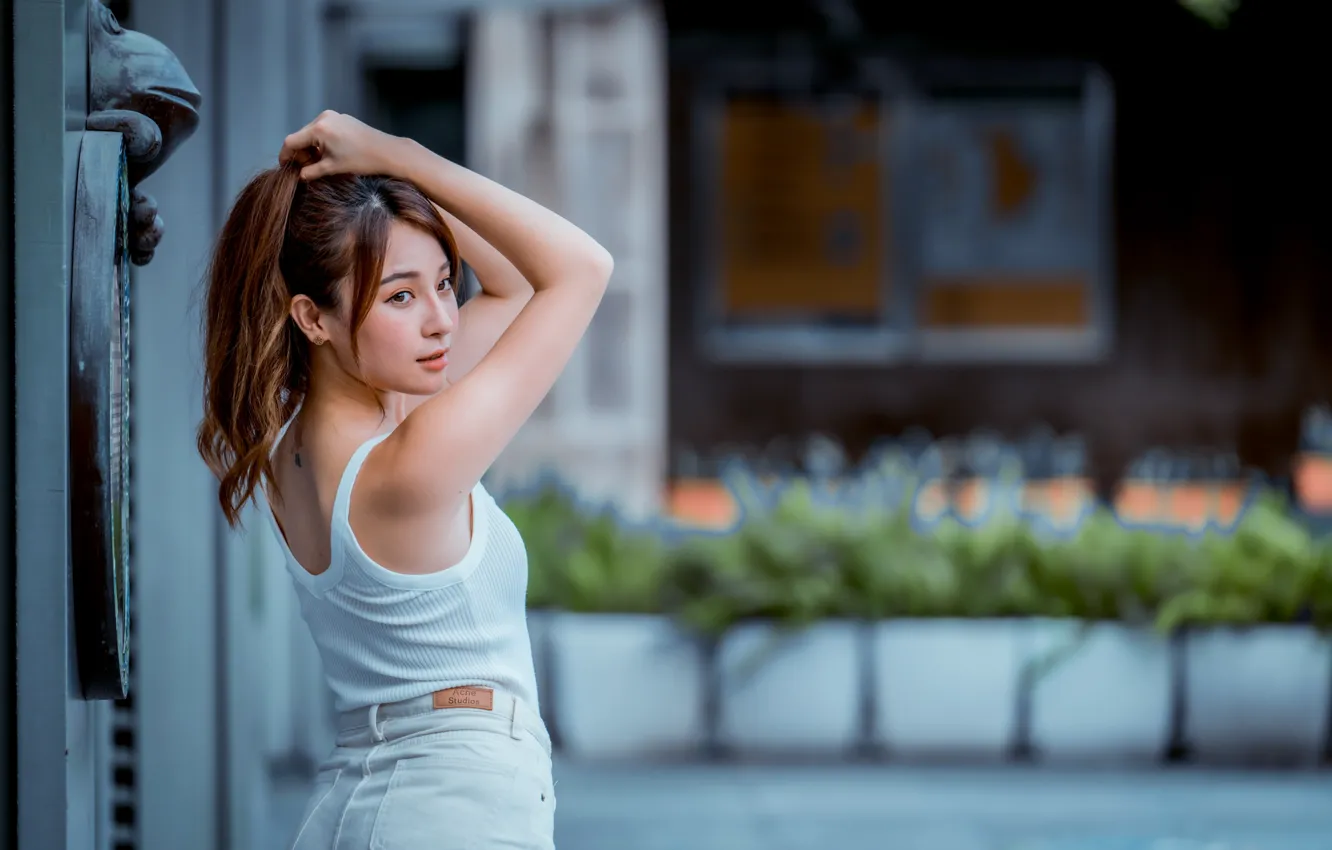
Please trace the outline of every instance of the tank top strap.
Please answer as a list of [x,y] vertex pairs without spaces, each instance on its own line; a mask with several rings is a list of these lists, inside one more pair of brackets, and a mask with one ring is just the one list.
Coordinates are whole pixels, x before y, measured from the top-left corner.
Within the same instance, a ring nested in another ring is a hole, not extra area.
[[290,417],[281,426],[270,448],[269,455],[270,461],[276,453],[279,447],[295,420],[299,415],[302,406],[298,404],[295,410]]
[[389,436],[392,431],[368,439],[358,447],[348,462],[341,476],[335,498],[331,519],[335,528],[347,528],[349,524],[350,498],[353,487],[366,458],[372,449]]

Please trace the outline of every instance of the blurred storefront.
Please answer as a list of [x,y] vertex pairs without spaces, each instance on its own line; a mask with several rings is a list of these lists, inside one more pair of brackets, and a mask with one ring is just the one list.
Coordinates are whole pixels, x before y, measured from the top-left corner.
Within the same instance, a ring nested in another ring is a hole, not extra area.
[[760,17],[666,3],[670,48],[670,467],[674,476],[707,478],[734,451],[799,464],[802,441],[815,434],[832,436],[854,460],[876,441],[920,427],[949,438],[988,428],[1015,442],[1037,427],[1081,436],[1090,473],[1102,493],[1153,447],[1213,451],[1281,477],[1289,474],[1305,407],[1328,396],[1328,339],[1314,317],[1327,314],[1328,258],[1318,246],[1316,193],[1286,191],[1312,178],[1318,155],[1292,126],[1309,79],[1308,55],[1276,48],[1297,25],[1272,8],[1244,8],[1244,26],[1225,30],[1176,3],[1131,3],[1097,15],[1040,5],[937,7],[832,2],[779,4]]

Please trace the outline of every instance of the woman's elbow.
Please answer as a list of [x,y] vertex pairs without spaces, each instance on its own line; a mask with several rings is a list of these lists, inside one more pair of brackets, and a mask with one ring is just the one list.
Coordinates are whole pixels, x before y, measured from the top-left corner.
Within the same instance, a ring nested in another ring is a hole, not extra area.
[[614,271],[614,259],[610,252],[597,242],[589,259],[589,276],[599,288],[604,288],[608,283]]

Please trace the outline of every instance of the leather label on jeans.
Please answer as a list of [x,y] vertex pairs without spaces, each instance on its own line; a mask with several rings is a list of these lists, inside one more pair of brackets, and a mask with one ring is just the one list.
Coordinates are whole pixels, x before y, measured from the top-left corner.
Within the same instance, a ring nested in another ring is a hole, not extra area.
[[493,689],[481,687],[457,687],[433,692],[433,705],[434,709],[457,708],[471,708],[489,711],[493,709]]

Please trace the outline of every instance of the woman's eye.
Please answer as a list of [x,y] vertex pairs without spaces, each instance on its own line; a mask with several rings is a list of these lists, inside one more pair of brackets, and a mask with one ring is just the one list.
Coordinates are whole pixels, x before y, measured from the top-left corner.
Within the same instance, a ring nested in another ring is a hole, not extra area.
[[451,278],[444,278],[440,283],[439,287],[441,291],[447,291],[453,288],[452,287]]
[[396,293],[388,299],[391,303],[399,304],[403,304],[407,303],[411,296],[411,292],[404,290]]

